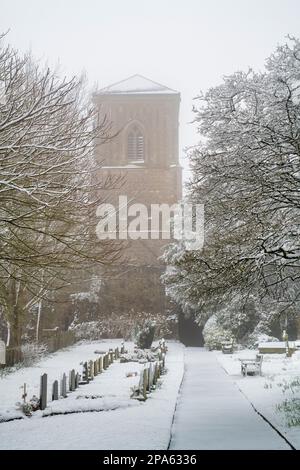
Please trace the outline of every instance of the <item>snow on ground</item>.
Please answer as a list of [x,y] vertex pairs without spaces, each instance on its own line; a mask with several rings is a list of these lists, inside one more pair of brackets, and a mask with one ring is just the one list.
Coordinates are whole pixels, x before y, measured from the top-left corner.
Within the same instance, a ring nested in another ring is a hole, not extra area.
[[292,444],[295,448],[300,449],[300,426],[288,427],[284,413],[277,410],[277,405],[281,403],[286,399],[294,398],[299,395],[299,387],[298,390],[298,395],[294,395],[289,389],[283,392],[283,388],[280,384],[288,383],[292,380],[300,377],[300,353],[296,351],[291,358],[286,358],[284,354],[268,354],[264,355],[262,366],[262,376],[250,376],[242,377],[240,369],[240,358],[255,358],[256,351],[250,350],[242,350],[230,355],[225,355],[220,352],[215,352],[216,358],[230,377],[232,377],[239,388],[260,413],[264,415]]
[[254,411],[250,403],[243,395],[233,381],[220,366],[214,354],[201,348],[187,348],[185,356],[185,373],[176,410],[170,449],[197,449],[204,450],[231,449],[235,450],[242,449],[273,449],[290,449],[283,439]]
[[[78,413],[40,418],[39,413],[30,418],[0,424],[0,449],[147,449],[166,449],[169,443],[171,426],[179,388],[183,373],[183,354],[184,348],[180,343],[172,342],[167,344],[169,349],[166,359],[167,373],[161,378],[161,386],[150,394],[148,400],[143,403],[129,399],[130,387],[137,381],[138,377],[126,378],[126,372],[137,371],[141,368],[141,364],[133,363],[120,364],[116,362],[89,384],[81,386],[67,398],[51,404],[46,411],[73,411],[77,406],[82,409],[91,406],[101,409],[110,409],[110,411]],[[51,381],[56,379],[58,374],[74,368],[78,370],[80,362],[95,358],[94,350],[107,350],[111,347],[118,347],[118,341],[107,341],[79,345],[54,354],[34,367],[23,369],[7,376],[0,381],[0,397],[2,410],[13,406],[16,397],[20,398],[18,387],[24,382],[28,383],[32,393],[38,393],[40,375],[45,372],[49,373]],[[100,395],[104,398],[92,399],[76,399],[77,395]],[[115,402],[119,409],[111,410]],[[9,397],[9,390],[13,394]]]
[[[48,375],[48,402],[51,402],[52,386],[54,380],[61,380],[63,373],[66,373],[68,382],[69,371],[73,369],[77,372],[82,373],[82,363],[91,360],[98,359],[99,355],[94,352],[99,351],[108,352],[109,348],[114,348],[121,346],[121,340],[103,340],[99,342],[85,342],[52,354],[46,357],[38,363],[30,367],[21,368],[12,373],[2,376],[0,380],[0,421],[14,417],[24,417],[23,413],[16,410],[16,403],[22,401],[23,385],[26,382],[27,390],[27,398],[29,399],[34,395],[39,396],[40,390],[40,376],[46,372]],[[129,387],[135,384],[136,378],[124,379],[122,383],[117,385],[128,392],[126,396],[129,397]],[[107,377],[107,370],[102,375],[97,377],[97,382],[101,380],[101,390],[104,385],[104,393],[108,393],[106,385]],[[61,401],[65,402],[66,399],[53,403],[52,407],[61,408]],[[116,392],[111,386],[110,379],[108,381],[108,387],[112,395]],[[115,378],[114,364],[109,367],[114,371],[108,375]],[[93,382],[88,386],[93,394]],[[133,343],[128,343],[128,347],[133,347]],[[67,401],[71,401],[71,394]],[[80,390],[86,390],[83,386]]]

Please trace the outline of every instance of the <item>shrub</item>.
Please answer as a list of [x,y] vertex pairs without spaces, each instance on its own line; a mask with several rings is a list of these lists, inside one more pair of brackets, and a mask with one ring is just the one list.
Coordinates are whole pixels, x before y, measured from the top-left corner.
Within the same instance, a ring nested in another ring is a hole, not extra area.
[[217,349],[221,349],[221,342],[232,340],[233,336],[231,332],[225,329],[220,325],[219,325],[215,316],[212,316],[205,325],[203,330],[203,334],[205,345],[209,350]]
[[136,344],[139,349],[150,349],[154,338],[155,331],[155,327],[156,325],[154,321],[149,320],[145,320],[142,324],[138,324],[136,327],[134,331],[134,339]]
[[47,352],[47,348],[46,345],[42,344],[31,343],[27,343],[27,344],[21,346],[22,358],[22,363],[25,367],[30,366],[44,357]]

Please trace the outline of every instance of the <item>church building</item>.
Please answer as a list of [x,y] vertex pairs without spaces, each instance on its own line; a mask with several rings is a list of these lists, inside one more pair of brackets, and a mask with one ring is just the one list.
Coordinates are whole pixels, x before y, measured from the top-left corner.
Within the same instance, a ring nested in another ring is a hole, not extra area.
[[[112,134],[117,134],[112,140],[96,148],[96,160],[102,165],[96,179],[104,181],[108,178],[116,178],[122,182],[110,190],[101,189],[103,200],[117,206],[119,195],[127,195],[128,205],[135,203],[145,204],[150,210],[151,204],[166,204],[171,205],[180,201],[182,196],[182,169],[179,163],[179,153],[178,144],[180,93],[174,90],[139,75],[135,75],[131,77],[100,90],[95,97],[95,101],[100,110],[112,124]],[[104,277],[104,288],[102,288],[102,307],[106,312],[125,313],[130,309],[136,312],[145,312],[166,314],[170,306],[160,278],[165,269],[163,261],[159,259],[168,240],[156,239],[149,239],[128,240],[125,245],[124,252],[116,268],[111,272],[107,271]]]

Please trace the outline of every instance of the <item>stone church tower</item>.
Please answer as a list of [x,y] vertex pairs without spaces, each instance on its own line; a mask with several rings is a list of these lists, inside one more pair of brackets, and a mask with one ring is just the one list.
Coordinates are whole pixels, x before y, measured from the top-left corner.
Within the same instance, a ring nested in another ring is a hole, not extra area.
[[[96,158],[102,166],[97,179],[105,181],[107,177],[120,177],[123,182],[114,189],[101,191],[101,196],[114,205],[118,204],[118,195],[126,195],[128,199],[128,206],[133,203],[141,203],[150,208],[150,204],[175,204],[182,198],[182,170],[179,164],[178,153],[178,137],[180,93],[139,75],[134,76],[103,89],[95,96],[95,102],[107,116],[113,127],[112,131],[118,135],[107,144],[99,146],[96,152]],[[104,276],[104,285],[101,298],[102,308],[107,312],[125,313],[132,309],[137,312],[165,313],[170,306],[159,278],[165,269],[163,262],[159,259],[168,240],[128,240],[118,267],[112,274],[108,272]]]

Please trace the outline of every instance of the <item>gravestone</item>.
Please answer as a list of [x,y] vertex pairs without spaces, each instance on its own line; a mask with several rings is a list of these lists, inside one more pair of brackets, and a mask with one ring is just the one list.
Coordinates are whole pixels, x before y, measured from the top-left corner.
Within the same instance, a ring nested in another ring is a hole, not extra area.
[[67,396],[67,392],[66,379],[66,375],[64,372],[61,382],[61,396],[64,398],[68,397]]
[[112,349],[109,349],[109,363],[112,364],[114,360],[114,353]]
[[88,383],[89,381],[88,364],[86,361],[83,365],[83,381],[84,383]]
[[149,372],[149,390],[150,392],[153,386],[153,368],[152,363],[150,363]]
[[106,353],[103,357],[103,369],[106,370],[107,368],[107,355]]
[[58,392],[59,394],[58,387],[58,382],[56,379],[53,383],[52,390],[52,400],[58,400],[59,397]]
[[6,363],[6,346],[4,341],[0,340],[0,365],[5,365]]
[[162,364],[164,370],[165,368],[165,358],[166,354],[164,352],[162,355]]
[[146,370],[147,374],[146,379],[146,388],[147,392],[150,392],[150,365],[149,365]]
[[93,380],[94,378],[94,363],[91,359],[89,362],[89,376],[90,380]]
[[98,360],[95,360],[94,363],[94,375],[97,376],[98,374]]
[[156,386],[157,380],[158,376],[157,378],[157,364],[155,361],[153,368],[153,385]]
[[147,398],[147,388],[148,376],[148,372],[146,367],[143,371],[143,388],[142,392],[144,400],[148,399]]
[[103,371],[103,360],[102,355],[99,359],[99,373],[102,373]]
[[79,386],[80,377],[79,373],[76,373],[75,380],[75,388],[76,390]]
[[72,369],[69,376],[69,389],[70,391],[74,391],[75,389],[75,371],[76,370]]
[[46,408],[47,404],[47,374],[43,374],[41,377],[40,388],[40,409],[43,410]]
[[157,378],[161,377],[160,376],[160,362],[157,362],[156,364]]

